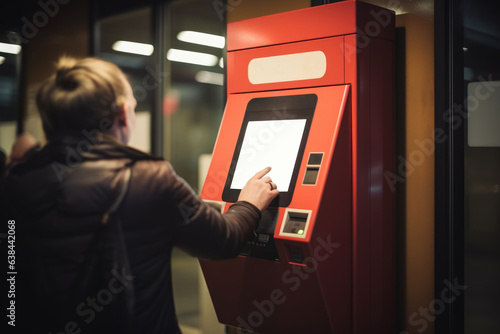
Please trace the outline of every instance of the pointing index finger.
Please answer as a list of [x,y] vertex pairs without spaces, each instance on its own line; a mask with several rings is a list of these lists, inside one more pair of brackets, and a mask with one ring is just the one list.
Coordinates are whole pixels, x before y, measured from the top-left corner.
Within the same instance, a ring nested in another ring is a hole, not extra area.
[[268,173],[271,169],[271,167],[267,167],[263,169],[255,174],[253,178],[258,179],[260,179]]

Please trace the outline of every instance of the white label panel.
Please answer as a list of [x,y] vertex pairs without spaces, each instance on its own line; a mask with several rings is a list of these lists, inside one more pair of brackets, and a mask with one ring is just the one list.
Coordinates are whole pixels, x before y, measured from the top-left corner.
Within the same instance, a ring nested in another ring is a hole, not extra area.
[[326,55],[321,51],[313,51],[309,52],[290,54],[277,56],[258,58],[253,59],[249,62],[248,69],[248,75],[249,81],[253,84],[261,84],[293,81],[313,79],[317,79],[323,77],[326,72]]

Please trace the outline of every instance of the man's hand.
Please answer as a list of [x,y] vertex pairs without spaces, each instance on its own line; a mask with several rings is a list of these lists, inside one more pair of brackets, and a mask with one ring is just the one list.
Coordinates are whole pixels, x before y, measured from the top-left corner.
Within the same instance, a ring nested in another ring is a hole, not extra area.
[[271,170],[271,167],[267,167],[262,170],[256,173],[246,184],[241,191],[238,200],[241,201],[246,201],[251,203],[257,207],[258,209],[262,211],[266,209],[271,201],[280,193],[277,187],[272,181],[270,177],[265,175]]

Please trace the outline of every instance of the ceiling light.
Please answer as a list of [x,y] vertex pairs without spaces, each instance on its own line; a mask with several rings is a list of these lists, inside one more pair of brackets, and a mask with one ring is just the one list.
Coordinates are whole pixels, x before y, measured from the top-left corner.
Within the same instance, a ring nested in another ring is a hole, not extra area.
[[193,64],[207,66],[215,66],[218,62],[218,57],[210,54],[197,52],[188,51],[176,49],[169,49],[167,53],[167,59],[171,61],[188,63]]
[[6,58],[2,56],[0,56],[0,65],[4,63]]
[[129,53],[147,56],[149,56],[153,53],[154,49],[153,45],[149,44],[141,43],[127,41],[123,41],[119,40],[121,41],[117,41],[112,45],[112,49],[116,51]]
[[224,60],[222,56],[219,61],[219,66],[222,68],[224,68]]
[[0,52],[14,54],[19,54],[21,50],[21,46],[16,44],[1,43],[0,41]]
[[223,84],[224,78],[223,74],[219,73],[212,72],[206,71],[200,71],[196,73],[195,78],[196,81],[201,83],[205,83],[218,85],[222,86]]
[[180,41],[203,45],[223,49],[225,44],[225,38],[222,36],[192,31],[182,31],[176,36]]

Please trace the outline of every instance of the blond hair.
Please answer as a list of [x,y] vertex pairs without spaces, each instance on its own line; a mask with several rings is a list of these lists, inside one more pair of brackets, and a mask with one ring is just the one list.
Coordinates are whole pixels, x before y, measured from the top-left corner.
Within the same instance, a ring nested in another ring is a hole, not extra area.
[[47,140],[56,135],[73,134],[77,135],[86,130],[99,129],[103,119],[112,120],[116,117],[117,106],[121,105],[126,98],[126,77],[117,65],[101,59],[89,57],[78,60],[74,58],[62,57],[57,64],[55,73],[50,78],[46,80],[37,93],[36,101],[42,120],[43,127]]

